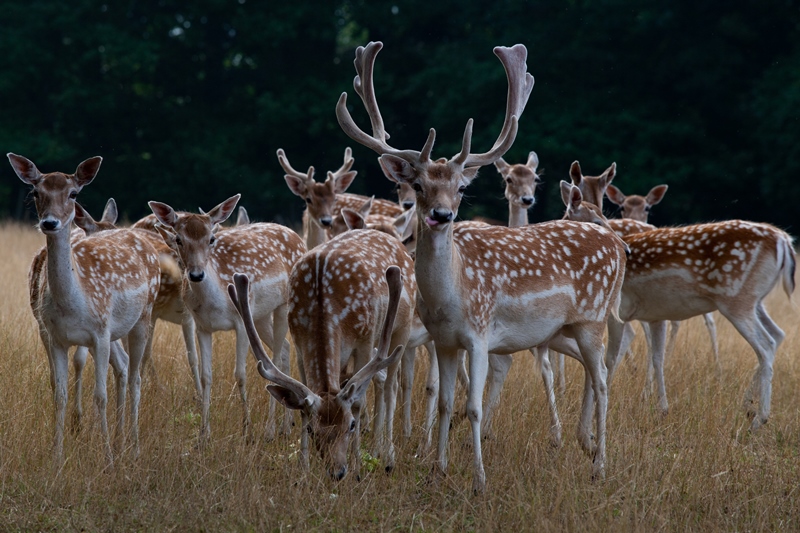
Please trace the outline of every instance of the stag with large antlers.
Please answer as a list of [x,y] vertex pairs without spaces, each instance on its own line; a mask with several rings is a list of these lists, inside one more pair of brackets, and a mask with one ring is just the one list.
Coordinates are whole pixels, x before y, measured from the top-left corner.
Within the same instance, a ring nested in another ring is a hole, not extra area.
[[524,46],[498,47],[494,50],[506,70],[509,85],[505,121],[497,141],[487,153],[471,153],[472,119],[467,122],[460,153],[450,159],[431,160],[435,132],[432,128],[421,151],[395,149],[388,144],[384,124],[376,101],[372,77],[375,58],[383,44],[375,42],[356,50],[354,86],[369,114],[373,135],[366,134],[354,122],[346,107],[346,92],[340,97],[336,110],[340,125],[351,138],[377,152],[385,174],[395,181],[411,184],[417,194],[418,239],[415,269],[420,292],[419,313],[436,343],[440,374],[438,471],[446,471],[448,438],[459,348],[469,351],[469,385],[467,413],[471,425],[474,456],[473,488],[477,493],[486,490],[481,438],[482,396],[487,377],[488,353],[509,354],[548,342],[559,333],[575,338],[586,368],[587,386],[593,387],[594,409],[597,419],[596,446],[582,424],[582,444],[594,455],[593,475],[603,475],[605,463],[605,421],[607,401],[602,343],[606,322],[617,301],[626,259],[621,242],[612,232],[594,225],[562,222],[518,228],[467,226],[454,233],[453,224],[463,193],[481,166],[494,163],[511,147],[517,132],[517,124],[534,84],[526,66],[527,51]]
[[[115,433],[115,447],[118,454],[123,444],[125,391],[125,377],[131,389],[131,420],[134,451],[138,454],[138,411],[140,399],[139,367],[150,332],[150,318],[159,285],[158,257],[151,245],[134,232],[125,230],[109,231],[71,243],[70,228],[76,212],[76,198],[81,189],[93,181],[103,159],[96,156],[81,163],[73,175],[57,172],[42,174],[29,159],[10,153],[8,158],[18,177],[32,187],[39,219],[38,227],[46,237],[46,255],[39,274],[34,277],[35,261],[30,281],[32,307],[49,360],[55,405],[54,455],[57,466],[63,462],[63,442],[68,394],[68,349],[74,345],[89,347],[95,359],[95,401],[108,462],[113,463],[106,413],[108,368],[111,363],[117,377],[117,425]],[[129,365],[128,358],[117,340],[128,336],[130,351]]]
[[[148,203],[159,221],[173,231],[161,230],[165,241],[179,254],[184,271],[183,298],[196,323],[200,360],[202,399],[200,442],[202,446],[210,435],[209,414],[212,372],[211,360],[213,332],[232,330],[236,331],[236,356],[235,375],[243,406],[243,432],[247,434],[250,423],[250,414],[246,388],[246,362],[248,339],[241,319],[226,295],[226,287],[232,281],[234,272],[244,272],[253,279],[253,295],[257,302],[254,312],[256,325],[285,372],[289,371],[289,343],[285,340],[288,329],[288,284],[291,268],[305,251],[302,241],[292,230],[278,224],[258,223],[216,232],[215,228],[230,216],[240,197],[236,195],[221,203],[206,214],[178,214],[168,205],[158,202]],[[274,433],[274,403],[271,403],[266,436],[270,439]],[[291,413],[287,412],[280,430],[285,433],[290,430]]]
[[[300,410],[303,421],[302,451],[304,462],[308,462],[308,434],[312,438],[332,477],[338,481],[348,473],[348,450],[352,447],[351,461],[357,474],[360,462],[359,443],[359,409],[369,384],[381,370],[397,366],[403,346],[399,344],[389,356],[389,348],[397,342],[398,332],[405,331],[406,338],[413,297],[413,276],[402,276],[400,267],[391,266],[385,270],[385,275],[375,275],[380,267],[363,257],[350,264],[349,257],[337,253],[317,255],[312,251],[293,273],[295,287],[311,288],[311,296],[304,292],[295,292],[291,321],[305,375],[305,383],[294,379],[277,368],[263,350],[249,310],[247,275],[235,275],[235,286],[229,286],[229,294],[243,319],[261,375],[274,384],[267,387],[271,394],[289,408]],[[340,383],[343,352],[337,354],[340,341],[350,341],[356,331],[361,331],[366,342],[360,343],[369,357],[343,387]],[[360,280],[367,283],[367,287],[354,286],[353,278],[344,274],[367,274]],[[401,324],[399,331],[395,321],[399,310]],[[349,294],[352,287],[353,293],[343,299],[332,295]],[[318,266],[325,269],[318,272],[312,269]],[[360,254],[367,254],[362,247]],[[381,249],[389,245],[383,242]]]

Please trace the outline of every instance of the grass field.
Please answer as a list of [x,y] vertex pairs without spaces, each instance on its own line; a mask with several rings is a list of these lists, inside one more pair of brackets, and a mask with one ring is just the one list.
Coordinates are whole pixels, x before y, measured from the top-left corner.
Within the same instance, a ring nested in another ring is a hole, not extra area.
[[[519,354],[512,368],[495,422],[495,436],[483,446],[488,487],[484,497],[471,495],[472,455],[468,423],[457,423],[452,430],[448,477],[433,483],[428,480],[433,458],[413,456],[421,435],[425,361],[421,356],[415,393],[415,435],[409,443],[399,442],[397,467],[390,475],[366,463],[360,482],[349,476],[337,483],[330,480],[315,456],[307,473],[298,462],[299,431],[273,442],[245,442],[241,436],[241,407],[233,375],[233,335],[215,335],[211,444],[201,452],[194,447],[199,421],[179,327],[160,323],[155,331],[154,358],[160,382],[144,379],[141,411],[141,457],[124,452],[113,469],[106,469],[98,430],[94,425],[91,377],[84,390],[85,424],[82,432],[65,437],[66,464],[56,476],[52,467],[53,406],[45,354],[28,304],[26,276],[30,261],[45,239],[31,228],[0,224],[0,281],[3,286],[0,317],[0,530],[289,530],[498,530],[521,531],[578,530],[800,530],[800,427],[797,311],[780,291],[771,294],[766,307],[788,336],[776,355],[771,421],[756,434],[751,434],[740,402],[756,361],[753,351],[718,313],[722,373],[717,373],[702,319],[689,320],[680,332],[674,356],[666,362],[666,379],[671,411],[665,418],[657,413],[654,398],[641,398],[645,376],[644,347],[640,334],[634,344],[638,356],[622,362],[609,396],[607,480],[591,483],[591,464],[574,439],[584,374],[577,362],[567,361],[567,393],[558,400],[564,428],[564,446],[556,451],[549,446],[547,409],[541,381],[530,354]],[[267,393],[251,359],[248,363],[248,384],[256,428],[266,420]]]

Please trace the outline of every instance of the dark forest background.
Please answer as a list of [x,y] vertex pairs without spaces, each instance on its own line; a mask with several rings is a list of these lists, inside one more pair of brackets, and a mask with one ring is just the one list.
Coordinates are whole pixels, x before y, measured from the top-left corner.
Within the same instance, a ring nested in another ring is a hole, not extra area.
[[[107,197],[115,196],[124,218],[135,219],[148,212],[146,201],[156,199],[184,209],[209,208],[239,191],[253,219],[297,222],[305,205],[287,189],[274,151],[282,146],[296,169],[316,166],[318,179],[341,164],[344,148],[352,145],[359,175],[349,191],[391,197],[392,187],[379,170],[374,153],[347,139],[337,124],[333,108],[341,92],[347,90],[355,118],[366,130],[369,121],[352,89],[354,48],[371,40],[383,40],[375,75],[378,98],[394,147],[420,149],[431,126],[437,128],[436,158],[457,153],[466,119],[475,118],[474,150],[484,151],[494,142],[503,120],[507,82],[492,47],[523,42],[529,50],[528,66],[536,82],[515,143],[505,160],[521,163],[535,149],[546,172],[531,218],[543,221],[562,216],[558,184],[576,158],[587,175],[597,175],[615,161],[619,167],[615,183],[627,194],[645,192],[658,183],[669,183],[669,192],[650,220],[659,225],[736,218],[773,222],[798,234],[796,215],[800,200],[800,10],[797,1],[615,0],[497,0],[487,3],[447,0],[388,3],[373,1],[140,0],[115,2],[3,0],[0,17],[0,148],[30,157],[42,171],[73,171],[81,160],[99,154],[105,158],[98,179],[81,193],[81,201],[98,217]],[[506,206],[498,173],[487,166],[469,189],[460,217],[480,215],[506,220]],[[6,164],[0,179],[0,217],[31,218],[29,193]]]

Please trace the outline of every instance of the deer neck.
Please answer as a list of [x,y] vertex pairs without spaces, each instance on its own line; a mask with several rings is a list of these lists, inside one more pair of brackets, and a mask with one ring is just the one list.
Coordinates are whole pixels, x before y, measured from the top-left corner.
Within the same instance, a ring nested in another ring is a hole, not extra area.
[[528,209],[514,202],[509,202],[509,227],[520,227],[528,225]]
[[327,240],[327,235],[324,229],[318,224],[311,220],[307,209],[303,216],[303,221],[307,250],[310,250],[326,242]]
[[62,305],[66,303],[73,303],[80,307],[86,308],[83,304],[85,299],[79,283],[76,277],[75,267],[72,250],[70,226],[65,226],[60,232],[46,235],[47,259],[47,277],[48,287],[54,301],[58,302]]
[[454,240],[453,223],[450,223],[446,231],[432,231],[424,221],[424,217],[420,217],[418,221],[418,240],[416,252],[415,269],[419,292],[428,310],[436,314],[458,306],[458,297],[460,293],[462,262],[458,248]]

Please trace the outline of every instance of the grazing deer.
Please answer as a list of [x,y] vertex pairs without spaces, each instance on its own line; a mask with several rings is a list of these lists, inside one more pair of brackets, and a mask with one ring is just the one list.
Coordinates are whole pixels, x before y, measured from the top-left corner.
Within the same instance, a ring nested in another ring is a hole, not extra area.
[[[140,400],[140,364],[150,331],[150,318],[159,285],[158,256],[148,242],[134,232],[123,230],[109,231],[71,243],[70,227],[75,215],[77,194],[97,175],[102,159],[96,156],[82,162],[73,175],[57,172],[42,174],[31,160],[9,152],[8,158],[18,177],[32,187],[39,220],[38,227],[46,237],[46,255],[38,266],[35,258],[30,277],[31,304],[49,360],[55,409],[54,459],[57,466],[63,464],[63,442],[68,394],[69,348],[74,345],[89,347],[95,358],[95,387],[94,396],[108,464],[113,464],[113,455],[109,438],[106,413],[107,397],[106,382],[110,363],[117,377],[117,424],[115,432],[115,449],[120,452],[123,442],[126,377],[131,390],[131,422],[134,451],[138,455],[138,411]],[[128,336],[130,350],[129,365],[127,355],[116,340]]]
[[[646,196],[634,195],[625,195],[615,186],[609,184],[605,192],[607,198],[614,204],[619,206],[622,220],[630,219],[646,223],[651,207],[661,202],[668,188],[665,183],[652,188]],[[714,357],[718,370],[720,367],[716,325],[712,313],[706,313],[703,317],[710,336]],[[680,321],[672,321],[666,351],[666,356],[670,355],[674,349],[676,339],[680,324]],[[641,227],[614,226],[616,221],[610,220],[609,222],[618,234],[624,235],[641,232]],[[627,352],[627,348],[632,338],[632,332],[628,332],[626,327],[626,338],[623,342],[623,351]],[[649,336],[649,330],[644,329],[645,333]]]
[[[229,217],[241,196],[236,195],[221,203],[206,214],[178,214],[168,205],[158,202],[148,202],[160,223],[175,232],[162,231],[165,242],[178,252],[184,269],[183,288],[183,299],[195,322],[200,356],[202,403],[200,445],[204,444],[210,435],[209,413],[212,371],[211,362],[213,332],[234,330],[236,334],[236,355],[235,374],[243,406],[243,433],[249,433],[250,415],[246,389],[246,361],[248,341],[241,319],[226,295],[226,287],[232,281],[234,272],[248,273],[253,282],[253,297],[258,301],[254,311],[254,319],[261,334],[285,371],[289,372],[289,344],[285,339],[288,328],[287,315],[288,285],[291,268],[305,251],[302,241],[292,230],[276,224],[259,223],[218,231],[214,228]],[[274,403],[271,403],[266,430],[267,439],[274,435]],[[286,412],[281,430],[284,434],[290,431],[292,413]]]
[[[277,368],[263,350],[251,316],[248,298],[248,277],[241,274],[235,275],[235,288],[229,285],[229,293],[244,321],[259,371],[264,378],[275,384],[268,386],[269,392],[287,407],[301,411],[303,428],[301,449],[304,463],[308,464],[308,434],[312,438],[332,477],[340,481],[348,472],[348,449],[352,448],[350,455],[356,474],[360,463],[359,410],[370,382],[381,370],[397,366],[403,346],[399,344],[389,356],[389,347],[397,342],[398,329],[394,322],[398,314],[406,333],[413,302],[413,276],[402,278],[400,267],[392,266],[376,276],[377,261],[371,261],[366,248],[357,246],[359,258],[351,263],[351,257],[334,253],[335,243],[328,253],[319,254],[313,249],[297,266],[292,274],[293,286],[302,292],[294,292],[291,323],[305,374],[305,384],[292,378]],[[343,352],[339,353],[340,341],[347,343],[358,330],[364,338],[357,351],[368,349],[369,358],[342,388],[340,384]],[[363,279],[369,286],[354,285],[352,274],[366,273]],[[357,242],[359,237],[345,235],[332,242],[348,240]],[[389,253],[388,242],[382,242],[378,248]],[[343,288],[347,300],[331,297],[335,293],[340,295]],[[364,233],[360,237],[370,241],[375,236]],[[398,254],[402,247],[395,247]]]
[[[637,320],[649,322],[652,337],[650,349],[659,397],[659,408],[664,414],[669,410],[663,375],[663,360],[665,351],[666,321],[679,321],[717,310],[729,320],[755,351],[759,363],[745,397],[745,409],[752,418],[751,429],[756,430],[767,421],[770,411],[772,368],[776,351],[784,338],[784,333],[767,314],[763,300],[780,281],[789,298],[794,288],[795,258],[790,235],[770,225],[736,220],[674,228],[660,228],[623,237],[632,251],[623,285],[619,316],[624,321]],[[621,357],[622,325],[609,322],[609,338],[606,358],[610,379]],[[753,395],[759,395],[758,411],[754,406]]]
[[[597,427],[593,474],[603,476],[605,459],[605,421],[607,402],[602,344],[606,320],[617,301],[626,259],[619,239],[606,229],[595,225],[561,222],[518,228],[467,226],[455,233],[453,223],[463,194],[481,166],[494,163],[510,148],[516,136],[517,124],[533,86],[533,77],[526,72],[527,51],[523,45],[494,48],[506,71],[509,87],[504,125],[494,146],[486,153],[471,154],[472,119],[467,122],[460,153],[450,159],[431,160],[435,132],[432,128],[421,151],[401,150],[389,146],[375,95],[372,77],[375,58],[383,45],[378,41],[356,50],[354,88],[366,106],[372,126],[372,136],[359,129],[348,112],[344,92],[335,108],[341,128],[354,140],[380,154],[381,167],[396,182],[410,183],[417,194],[418,239],[415,269],[421,297],[417,303],[422,320],[436,342],[440,375],[438,471],[446,472],[448,440],[459,348],[470,352],[467,414],[471,424],[474,455],[473,491],[484,492],[485,486],[481,436],[482,398],[490,353],[508,354],[544,344],[559,333],[575,338],[586,368],[587,386],[593,387]],[[581,443],[591,448],[588,433]]]

